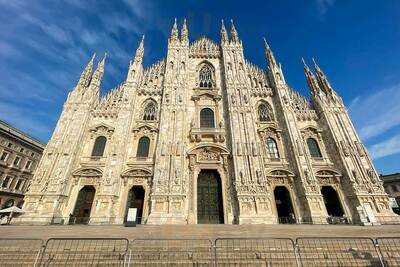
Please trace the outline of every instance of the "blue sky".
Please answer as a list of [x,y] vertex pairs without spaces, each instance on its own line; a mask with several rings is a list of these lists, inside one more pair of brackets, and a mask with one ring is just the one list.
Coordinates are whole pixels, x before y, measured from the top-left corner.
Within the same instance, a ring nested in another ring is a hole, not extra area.
[[191,41],[203,35],[219,41],[220,20],[234,20],[245,50],[245,55],[249,60],[265,69],[266,64],[263,53],[262,36],[267,37],[278,60],[282,63],[288,84],[308,97],[308,92],[300,60],[302,56],[309,61],[314,56],[330,79],[332,85],[342,95],[362,139],[370,151],[379,172],[383,173],[400,172],[400,1],[395,0],[375,1],[315,0],[291,1],[251,1],[182,0],[178,1],[122,0],[86,0],[50,1],[0,0],[0,118],[44,141],[49,140],[67,94],[75,85],[82,69],[94,51],[100,56],[107,50],[109,57],[102,89],[103,93],[123,82],[126,75],[128,63],[134,53],[141,35],[146,34],[144,64],[148,65],[165,56],[168,35],[174,17],[181,21],[185,16],[188,20]]

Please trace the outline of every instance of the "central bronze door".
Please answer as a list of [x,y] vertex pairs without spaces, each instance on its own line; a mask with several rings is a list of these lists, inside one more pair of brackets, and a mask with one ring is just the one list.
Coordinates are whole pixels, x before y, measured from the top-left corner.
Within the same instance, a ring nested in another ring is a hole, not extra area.
[[198,176],[197,187],[197,219],[199,224],[215,224],[224,223],[223,216],[222,194],[221,181],[218,172],[214,170],[202,170]]

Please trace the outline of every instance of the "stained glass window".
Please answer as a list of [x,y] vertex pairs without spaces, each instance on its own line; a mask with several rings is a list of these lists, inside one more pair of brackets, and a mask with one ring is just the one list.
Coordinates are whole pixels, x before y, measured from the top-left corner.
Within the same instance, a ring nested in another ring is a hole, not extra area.
[[266,142],[267,148],[267,150],[269,158],[279,158],[279,154],[276,141],[273,138],[269,137],[268,137]]
[[202,88],[209,88],[213,87],[213,71],[210,65],[205,65],[200,69],[199,76],[199,87]]
[[263,103],[259,105],[258,109],[259,121],[264,121],[262,122],[271,121],[273,120],[273,115],[271,107],[267,103]]
[[308,138],[307,141],[308,148],[310,153],[311,157],[319,158],[323,157],[322,156],[320,149],[318,145],[318,142],[313,138]]
[[214,117],[214,113],[212,109],[208,108],[203,108],[200,113],[200,127],[203,128],[214,128],[215,126]]
[[144,158],[148,157],[149,152],[150,140],[148,137],[144,136],[140,138],[138,143],[137,154],[136,156],[140,158]]
[[103,136],[100,136],[96,138],[93,148],[92,153],[91,155],[95,157],[99,157],[103,156],[107,140],[107,138]]
[[157,108],[155,103],[153,102],[149,102],[146,106],[143,113],[143,120],[147,121],[151,121],[156,120],[157,116]]

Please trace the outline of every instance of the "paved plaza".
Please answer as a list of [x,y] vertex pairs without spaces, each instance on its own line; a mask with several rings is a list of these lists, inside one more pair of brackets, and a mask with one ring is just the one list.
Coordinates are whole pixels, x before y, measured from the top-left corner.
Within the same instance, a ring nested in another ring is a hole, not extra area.
[[209,238],[211,239],[219,237],[286,237],[290,238],[305,237],[400,237],[400,225],[368,226],[340,225],[183,225],[165,225],[161,226],[141,225],[135,227],[113,226],[93,226],[81,225],[51,226],[0,226],[0,236],[3,238],[37,238],[44,239],[58,237],[91,238],[102,238],[121,237],[130,239],[141,238]]

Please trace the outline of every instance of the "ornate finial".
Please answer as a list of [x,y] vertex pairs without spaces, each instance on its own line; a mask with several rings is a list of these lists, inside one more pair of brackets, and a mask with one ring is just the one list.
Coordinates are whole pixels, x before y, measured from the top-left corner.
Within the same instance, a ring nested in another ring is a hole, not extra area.
[[172,27],[170,39],[175,40],[179,39],[178,38],[178,31],[177,24],[177,20],[175,17],[174,22],[173,27]]
[[235,42],[239,42],[238,34],[236,29],[234,23],[233,19],[231,19],[231,33],[232,41]]
[[305,70],[309,71],[309,68],[305,61],[303,57],[302,56],[301,60],[305,69]]
[[276,67],[278,66],[272,51],[265,37],[263,37],[265,50],[265,55],[269,63],[269,67]]
[[95,57],[96,57],[96,53],[93,53],[92,57],[91,58],[87,64],[85,68],[82,72],[80,77],[78,83],[81,87],[85,87],[88,86],[91,79]]
[[323,72],[322,71],[319,67],[314,58],[313,56],[312,59],[315,69],[319,72]]
[[270,47],[265,37],[263,37],[263,38],[265,49],[270,49]]
[[144,43],[145,35],[143,34],[137,49],[136,50],[135,56],[134,59],[135,62],[141,62],[143,58],[144,54]]
[[325,74],[319,66],[314,58],[312,58],[313,64],[314,62],[314,67],[316,70],[316,77],[319,85],[322,90],[328,94],[331,94],[333,90]]
[[221,21],[221,39],[222,43],[226,43],[225,42],[229,41],[228,36],[224,23],[223,18]]
[[183,23],[183,24],[181,32],[181,42],[187,43],[189,42],[188,33],[187,22],[185,17]]

